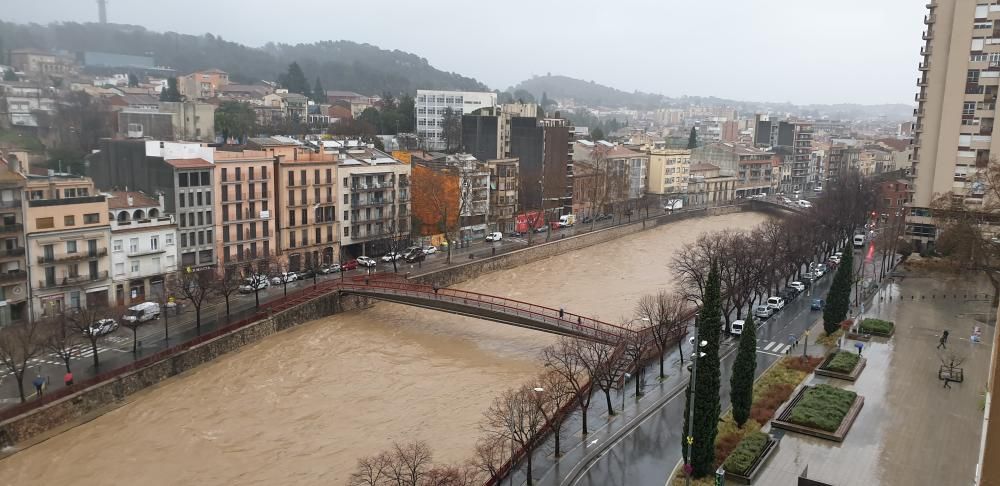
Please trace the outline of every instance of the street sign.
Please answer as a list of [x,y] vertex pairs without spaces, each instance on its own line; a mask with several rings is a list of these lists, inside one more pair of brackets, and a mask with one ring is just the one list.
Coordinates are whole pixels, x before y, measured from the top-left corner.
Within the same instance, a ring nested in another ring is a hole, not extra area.
[[694,440],[693,436],[687,436],[687,443],[690,445],[692,445],[694,441]]

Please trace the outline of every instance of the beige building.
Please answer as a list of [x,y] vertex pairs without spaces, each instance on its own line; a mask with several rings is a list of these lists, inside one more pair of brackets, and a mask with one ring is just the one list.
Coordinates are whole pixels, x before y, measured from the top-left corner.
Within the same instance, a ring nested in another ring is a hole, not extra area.
[[166,276],[178,271],[177,260],[178,251],[177,238],[177,226],[172,215],[165,214],[162,196],[155,198],[138,191],[114,191],[107,194],[111,232],[111,273],[114,301],[119,305],[131,305],[147,301],[155,301],[164,295]]
[[354,148],[340,151],[337,176],[339,180],[338,188],[341,195],[341,246],[342,260],[362,255],[376,255],[388,251],[388,239],[409,240],[410,228],[410,180],[411,166],[395,159],[385,153],[372,148]]
[[66,310],[96,305],[108,305],[110,294],[108,243],[110,236],[109,209],[106,197],[96,192],[92,180],[85,177],[66,175],[53,175],[48,177],[29,176],[25,188],[28,198],[25,214],[25,229],[31,305],[34,317],[55,316]]
[[515,216],[517,212],[518,196],[518,179],[519,158],[494,159],[485,161],[490,173],[490,179],[489,202],[490,212],[488,219],[490,231],[498,231],[507,233],[515,231]]
[[213,98],[222,92],[222,88],[229,84],[229,74],[219,69],[210,69],[208,70],[195,72],[178,78],[178,89],[181,95],[189,99],[204,99]]
[[214,154],[215,182],[215,237],[213,241],[212,231],[207,232],[207,240],[214,243],[219,261],[225,266],[275,256],[277,248],[274,236],[276,232],[273,211],[276,207],[274,194],[277,189],[274,173],[274,159],[268,152],[251,150],[237,151],[216,150]]
[[715,205],[727,203],[733,201],[736,196],[737,180],[735,176],[724,174],[719,167],[711,164],[699,163],[691,165],[691,177],[688,188],[688,205]]
[[980,173],[984,170],[1000,148],[993,142],[997,95],[1000,88],[1000,38],[994,29],[994,23],[1000,19],[1000,6],[973,0],[948,1],[930,0],[924,21],[926,29],[922,36],[926,43],[920,50],[925,59],[919,64],[916,121],[913,127],[913,165],[914,191],[912,208],[907,219],[906,237],[919,245],[933,242],[937,235],[928,209],[935,198],[950,192],[960,197],[970,206],[980,206],[987,192]]
[[276,220],[279,237],[278,244],[283,262],[287,263],[289,269],[294,271],[340,261],[339,228],[336,215],[339,204],[337,156],[333,154],[316,153],[296,148],[276,157],[276,167],[279,192],[276,197],[277,207]]
[[648,192],[661,195],[682,193],[687,190],[690,174],[691,150],[665,149],[653,149],[648,151],[650,159],[648,179],[649,183]]
[[27,273],[22,211],[22,196],[27,178],[20,172],[18,159],[14,158],[8,160],[0,155],[0,217],[2,221],[0,228],[0,285],[0,328],[28,318],[27,302],[28,298]]

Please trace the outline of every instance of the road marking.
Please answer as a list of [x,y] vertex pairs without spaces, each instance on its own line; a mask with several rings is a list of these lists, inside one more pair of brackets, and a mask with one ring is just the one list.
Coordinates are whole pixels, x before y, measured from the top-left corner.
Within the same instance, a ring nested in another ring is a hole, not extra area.
[[782,354],[787,353],[791,346],[790,344],[786,344],[782,350],[778,351],[777,347],[774,351],[780,354]]
[[767,346],[762,349],[765,351],[769,351],[776,343],[772,341],[773,342],[769,342]]

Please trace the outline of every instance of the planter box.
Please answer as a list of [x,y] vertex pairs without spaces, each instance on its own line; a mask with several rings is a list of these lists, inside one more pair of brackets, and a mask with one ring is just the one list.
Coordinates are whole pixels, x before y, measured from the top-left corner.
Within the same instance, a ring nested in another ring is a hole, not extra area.
[[867,342],[871,340],[871,334],[861,334],[852,332],[846,333],[846,338],[849,339],[859,341],[863,341]]
[[820,438],[837,442],[842,442],[863,406],[864,400],[861,395],[857,395],[854,402],[841,422],[836,431],[832,432],[820,429],[793,423],[789,421],[791,411],[794,407],[802,398],[806,390],[813,387],[804,387],[797,395],[785,405],[781,412],[771,423],[773,427],[804,434]]
[[836,354],[836,352],[830,354],[822,364],[815,371],[815,375],[830,377],[844,380],[854,382],[858,377],[866,365],[866,360],[863,356],[858,362],[850,373],[844,373],[827,369],[824,368]]
[[870,332],[871,337],[872,336],[885,338],[889,338],[893,336],[894,334],[895,328],[893,327],[888,333],[884,333],[873,331]]
[[761,472],[769,459],[777,450],[780,441],[770,436],[767,444],[759,456],[755,460],[748,471],[746,476],[726,471],[726,479],[733,481],[739,484],[743,484],[748,485],[752,484],[757,475]]

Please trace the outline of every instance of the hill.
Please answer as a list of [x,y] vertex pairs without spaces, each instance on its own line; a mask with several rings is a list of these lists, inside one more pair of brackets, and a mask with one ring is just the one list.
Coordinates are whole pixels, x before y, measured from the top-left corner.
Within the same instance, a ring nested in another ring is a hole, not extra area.
[[765,113],[790,113],[801,116],[809,116],[817,118],[846,119],[856,120],[884,118],[891,120],[908,120],[912,118],[913,106],[902,104],[863,105],[857,104],[822,104],[796,105],[789,103],[761,102],[732,100],[714,97],[684,96],[674,98],[658,94],[638,92],[631,93],[593,82],[560,75],[533,76],[510,90],[526,90],[539,99],[544,92],[550,99],[572,99],[578,104],[590,107],[624,107],[643,110],[676,107],[687,107],[692,105],[733,107],[742,113],[760,112]]
[[486,86],[474,79],[436,69],[425,59],[413,54],[397,50],[384,50],[372,45],[343,41],[325,41],[307,44],[269,44],[260,49],[225,40],[211,34],[196,36],[171,32],[161,33],[130,25],[86,23],[19,24],[0,21],[0,43],[4,49],[22,48],[59,49],[71,52],[93,51],[152,56],[158,65],[174,68],[180,74],[208,68],[218,68],[228,72],[235,82],[255,82],[261,80],[275,80],[279,74],[285,72],[289,63],[297,60],[311,84],[318,75],[326,89],[355,91],[363,94],[400,93],[415,93],[416,88],[433,89],[483,90]]

